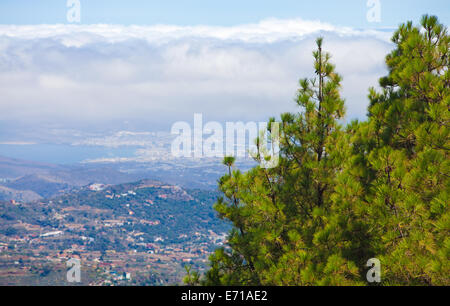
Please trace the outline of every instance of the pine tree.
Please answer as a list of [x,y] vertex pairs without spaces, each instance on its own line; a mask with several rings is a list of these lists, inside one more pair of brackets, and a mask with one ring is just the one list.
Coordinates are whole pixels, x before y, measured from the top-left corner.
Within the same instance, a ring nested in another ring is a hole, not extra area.
[[409,22],[401,26],[392,39],[396,47],[386,59],[390,74],[380,80],[382,90],[379,94],[372,88],[370,92],[369,120],[367,127],[368,138],[373,139],[370,149],[367,154],[368,166],[374,173],[370,189],[365,199],[370,203],[371,225],[379,238],[373,241],[383,265],[385,284],[449,285],[450,270],[447,265],[450,253],[450,224],[448,203],[449,183],[449,106],[449,37],[446,28],[433,16],[422,17],[421,27],[415,27]]
[[282,114],[283,140],[281,152],[287,166],[283,171],[280,199],[284,206],[283,211],[286,217],[283,225],[286,236],[283,242],[283,253],[269,270],[266,276],[271,284],[292,285],[349,284],[354,282],[358,272],[354,264],[343,257],[338,246],[340,242],[335,239],[335,227],[331,210],[332,203],[331,198],[336,182],[336,175],[340,172],[344,156],[339,148],[344,144],[339,120],[345,115],[344,102],[339,95],[341,76],[334,71],[335,67],[330,62],[331,55],[322,51],[322,41],[321,37],[317,41],[318,50],[313,53],[316,77],[310,80],[304,79],[300,81],[297,103],[301,110],[300,114]]
[[[349,264],[345,268],[333,266],[342,264],[336,256],[328,264],[326,261],[330,248],[334,248],[328,238],[333,230],[328,223],[331,202],[330,197],[334,187],[334,179],[340,165],[342,156],[335,150],[341,136],[341,128],[338,122],[344,115],[344,102],[339,95],[341,76],[334,71],[334,67],[330,62],[331,55],[322,51],[323,41],[321,37],[317,41],[317,50],[313,54],[315,61],[315,78],[301,80],[297,100],[300,110],[298,114],[282,114],[282,132],[280,165],[273,169],[254,168],[246,173],[231,170],[233,160],[227,157],[224,161],[228,168],[228,174],[221,178],[219,186],[226,199],[219,199],[215,206],[220,216],[233,222],[235,228],[231,233],[229,238],[230,252],[220,248],[211,258],[212,268],[207,274],[207,283],[216,284],[278,284],[282,285],[305,284],[316,284],[324,281],[323,274],[336,272],[341,269],[353,275],[358,272]],[[256,159],[260,162],[261,156],[257,154]],[[274,120],[269,121],[269,129]]]
[[[386,58],[389,74],[380,79],[381,92],[370,89],[368,121],[352,121],[344,130],[339,123],[344,114],[344,103],[339,94],[341,78],[334,70],[329,54],[322,52],[322,38],[317,40],[317,51],[313,52],[316,78],[300,80],[297,98],[299,113],[286,113],[281,116],[280,164],[275,168],[267,169],[257,166],[245,173],[234,169],[234,158],[228,157],[223,160],[228,172],[218,182],[223,195],[215,205],[220,217],[234,224],[226,248],[219,249],[210,257],[211,268],[200,282],[196,274],[188,273],[187,282],[211,285],[366,285],[367,260],[374,257],[381,261],[382,285],[449,285],[450,232],[449,190],[449,147],[450,98],[449,91],[449,38],[446,28],[433,16],[423,16],[420,27],[416,27],[410,22],[400,26],[393,36],[394,49]],[[258,151],[254,158],[260,163],[264,157]],[[269,130],[275,119],[269,121]]]

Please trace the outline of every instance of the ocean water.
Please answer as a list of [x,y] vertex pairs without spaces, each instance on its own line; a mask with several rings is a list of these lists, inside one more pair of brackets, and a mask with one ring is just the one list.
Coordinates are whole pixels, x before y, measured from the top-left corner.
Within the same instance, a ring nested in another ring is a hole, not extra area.
[[90,159],[121,157],[134,157],[138,147],[122,147],[114,148],[99,146],[74,146],[66,144],[31,144],[27,145],[5,144],[0,144],[0,156],[39,162],[59,164],[72,164],[81,162]]

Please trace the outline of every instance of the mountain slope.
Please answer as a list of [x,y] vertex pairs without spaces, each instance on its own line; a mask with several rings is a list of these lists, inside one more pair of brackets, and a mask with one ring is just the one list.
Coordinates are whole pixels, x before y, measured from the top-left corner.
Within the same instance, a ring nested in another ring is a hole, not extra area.
[[[207,258],[214,249],[223,244],[231,226],[218,218],[212,207],[219,193],[212,191],[187,189],[151,180],[144,180],[133,183],[110,185],[92,184],[73,192],[49,199],[26,203],[13,203],[0,201],[0,246],[12,246],[5,250],[0,257],[0,285],[12,283],[10,271],[15,271],[14,284],[30,284],[29,279],[38,271],[47,270],[60,277],[58,281],[42,275],[38,282],[56,285],[60,285],[66,272],[59,269],[69,258],[76,256],[96,274],[92,281],[96,284],[101,284],[107,281],[114,281],[119,273],[132,272],[137,284],[169,284],[180,283],[185,272],[183,267],[186,263],[197,269],[204,269]],[[21,267],[13,262],[21,258],[23,263]]]
[[17,190],[13,189],[3,186],[0,185],[0,200],[7,201],[11,200],[27,202],[34,201],[41,199],[43,198],[38,194],[32,191],[28,190]]
[[[91,167],[83,165],[68,166],[40,163],[8,158],[0,156],[0,184],[3,188],[2,197],[5,200],[20,200],[27,201],[56,196],[62,193],[65,193],[93,182],[101,182],[107,184],[118,184],[126,182],[134,181],[142,177],[125,173],[112,168],[103,166]],[[36,194],[40,197],[31,196],[31,192]],[[24,194],[22,198],[16,195]]]

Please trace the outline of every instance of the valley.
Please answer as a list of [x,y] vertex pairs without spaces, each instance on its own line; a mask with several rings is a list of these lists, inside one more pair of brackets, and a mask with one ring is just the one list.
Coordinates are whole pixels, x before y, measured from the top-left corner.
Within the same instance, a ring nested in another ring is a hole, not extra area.
[[[64,168],[52,167],[33,164],[32,170],[24,168],[19,172],[25,176],[2,182],[3,199],[0,203],[0,285],[70,285],[66,279],[66,262],[72,258],[80,259],[82,274],[81,285],[155,285],[182,284],[186,264],[202,272],[206,268],[209,254],[217,247],[224,245],[230,225],[219,219],[212,206],[220,194],[212,189],[188,188],[155,180],[142,179],[129,183],[104,183],[131,179],[133,175],[110,169],[110,176],[97,183],[81,184],[99,173],[98,169],[85,170],[91,176],[68,185],[66,177],[79,175],[79,168],[72,173]],[[9,198],[3,190],[17,190]]]

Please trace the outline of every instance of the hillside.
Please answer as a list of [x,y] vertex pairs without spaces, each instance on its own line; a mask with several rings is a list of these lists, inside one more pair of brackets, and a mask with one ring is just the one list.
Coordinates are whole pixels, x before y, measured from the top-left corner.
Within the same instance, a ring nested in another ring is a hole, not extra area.
[[28,190],[17,190],[9,188],[5,186],[0,186],[0,201],[4,201],[13,200],[26,202],[38,200],[42,198],[40,195],[32,191]]
[[[81,257],[82,261],[97,269],[98,275],[89,279],[93,282],[111,279],[110,271],[132,271],[135,276],[145,272],[150,273],[138,282],[154,283],[179,283],[183,274],[183,265],[189,263],[203,270],[208,255],[218,245],[222,244],[230,226],[217,218],[212,206],[218,194],[217,192],[184,189],[180,187],[150,180],[142,180],[137,182],[115,185],[94,184],[85,186],[79,190],[47,200],[41,200],[28,203],[0,202],[0,244],[7,248],[0,259],[0,272],[14,268],[14,261],[26,262],[19,266],[29,272],[23,277],[17,276],[15,283],[32,283],[30,274],[32,270],[55,267],[51,262],[63,263],[67,259],[75,255]],[[0,284],[10,283],[4,275],[0,275]],[[51,284],[52,280],[44,281]]]
[[52,177],[36,174],[30,174],[11,181],[4,183],[4,186],[14,190],[25,191],[31,191],[43,198],[48,198],[53,196],[56,194],[70,190],[70,185],[62,180],[58,180]]
[[[106,184],[119,184],[136,181],[147,178],[151,178],[171,184],[191,189],[215,190],[217,181],[223,173],[223,166],[219,159],[207,159],[199,161],[185,160],[178,160],[139,162],[109,163],[102,163],[63,165],[50,164],[0,157],[0,188],[0,199],[6,200],[27,201],[36,200],[42,198],[50,198],[74,191],[93,182],[100,182]],[[247,169],[255,163],[251,161],[243,160],[236,164],[242,169]],[[4,188],[8,188],[7,192]]]
[[108,184],[118,184],[133,181],[142,178],[141,176],[132,175],[105,166],[92,167],[80,165],[59,165],[20,160],[0,156],[0,199],[6,200],[27,201],[31,201],[43,198],[48,198],[72,191],[90,183],[95,181],[99,181]]

